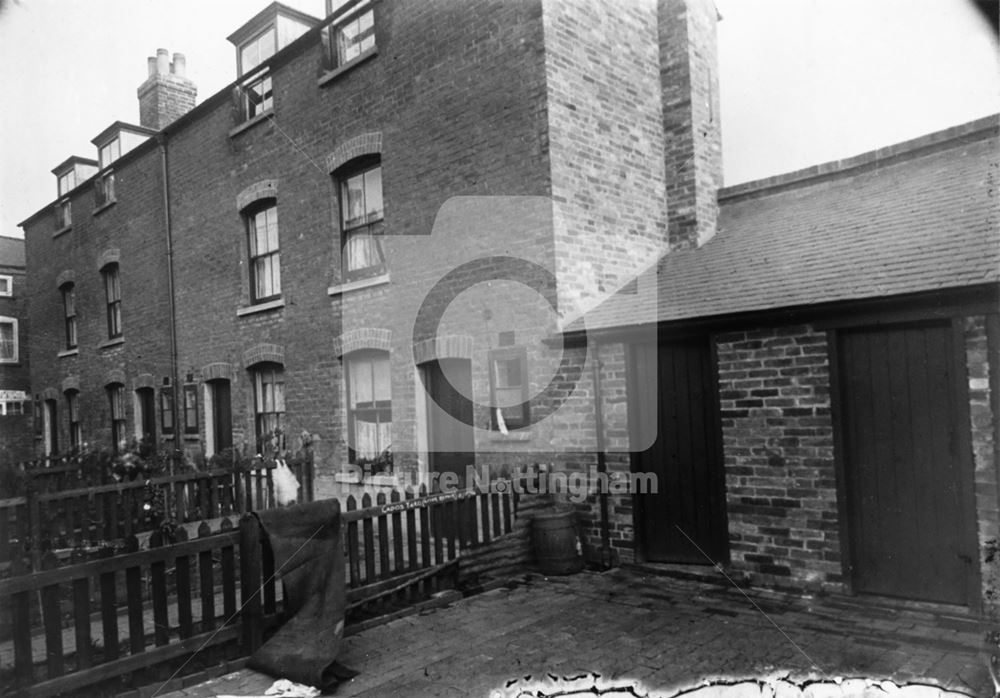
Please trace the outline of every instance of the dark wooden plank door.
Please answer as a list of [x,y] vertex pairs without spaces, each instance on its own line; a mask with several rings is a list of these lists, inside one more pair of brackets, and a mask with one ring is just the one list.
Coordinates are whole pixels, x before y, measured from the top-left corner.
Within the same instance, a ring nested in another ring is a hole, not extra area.
[[466,484],[466,466],[475,464],[474,434],[472,425],[473,405],[469,397],[472,393],[471,360],[450,358],[431,361],[423,365],[428,393],[427,411],[428,425],[429,463],[431,472],[454,472],[458,477],[458,486],[463,489]]
[[637,522],[645,558],[650,561],[704,564],[725,560],[729,554],[714,366],[708,337],[635,346],[633,351],[631,412],[640,431],[656,430],[656,438],[650,448],[636,455],[633,462],[635,470],[657,474],[657,493],[637,495]]
[[212,392],[212,414],[216,454],[233,446],[232,433],[232,413],[230,381],[223,379],[217,379],[209,382]]
[[140,414],[139,420],[143,438],[148,439],[150,443],[155,445],[156,441],[155,400],[155,391],[151,388],[142,388],[136,391],[138,398]]
[[852,580],[855,591],[913,599],[960,604],[969,604],[976,547],[974,521],[970,527],[972,477],[959,450],[964,442],[959,430],[969,428],[960,422],[963,372],[957,366],[953,331],[948,323],[853,330],[838,333],[839,392]]

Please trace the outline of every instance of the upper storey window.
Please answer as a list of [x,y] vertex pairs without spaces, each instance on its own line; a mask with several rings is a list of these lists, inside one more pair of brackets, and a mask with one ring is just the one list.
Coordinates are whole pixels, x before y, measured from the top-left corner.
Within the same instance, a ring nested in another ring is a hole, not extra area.
[[99,206],[116,200],[115,193],[115,175],[113,170],[109,169],[110,164],[119,158],[121,154],[120,142],[117,137],[110,142],[99,148],[99,162],[102,173],[96,183],[96,204]]
[[59,200],[57,212],[58,217],[57,228],[63,228],[71,225],[71,213],[70,202],[67,196],[68,192],[74,188],[77,183],[75,170],[71,170],[58,177],[58,192]]
[[95,203],[99,209],[117,200],[116,192],[115,163],[124,155],[157,132],[154,130],[121,122],[115,122],[91,141],[98,149],[98,174],[95,183]]
[[375,50],[375,16],[369,0],[327,0],[327,9],[328,15],[335,13],[339,15],[330,28],[330,67],[337,69]]
[[69,227],[72,223],[70,194],[79,184],[88,179],[97,171],[98,162],[76,156],[72,156],[51,171],[57,179],[56,229],[61,230]]
[[377,160],[373,163],[343,172],[340,181],[340,197],[343,266],[346,280],[350,281],[385,274],[385,260],[380,239],[384,231],[381,165]]
[[266,113],[273,108],[273,91],[271,73],[265,63],[280,50],[317,24],[319,20],[278,3],[272,3],[227,38],[236,46],[238,75],[241,79],[239,90],[243,120],[248,120]]

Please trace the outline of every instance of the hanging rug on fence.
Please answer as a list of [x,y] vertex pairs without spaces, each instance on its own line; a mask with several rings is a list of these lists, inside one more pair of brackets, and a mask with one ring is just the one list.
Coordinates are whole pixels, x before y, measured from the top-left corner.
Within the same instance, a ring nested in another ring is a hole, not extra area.
[[274,569],[284,588],[285,623],[251,657],[246,666],[270,675],[327,691],[358,674],[335,661],[342,645],[346,601],[345,566],[341,541],[339,500],[332,499],[255,512],[264,533],[265,545],[270,545],[274,559]]

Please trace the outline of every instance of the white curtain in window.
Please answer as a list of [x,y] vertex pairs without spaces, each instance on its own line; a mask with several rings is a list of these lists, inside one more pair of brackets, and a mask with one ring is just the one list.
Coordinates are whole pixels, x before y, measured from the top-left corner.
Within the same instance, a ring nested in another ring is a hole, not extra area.
[[0,359],[11,359],[15,358],[15,348],[14,327],[13,323],[5,322],[0,324]]

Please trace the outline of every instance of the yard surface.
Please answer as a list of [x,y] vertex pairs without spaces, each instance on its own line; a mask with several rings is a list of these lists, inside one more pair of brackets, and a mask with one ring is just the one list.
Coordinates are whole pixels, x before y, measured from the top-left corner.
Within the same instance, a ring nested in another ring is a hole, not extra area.
[[[589,673],[601,674],[603,685],[634,686],[636,695],[668,696],[713,677],[731,680],[787,674],[791,681],[857,677],[932,684],[972,696],[993,696],[993,686],[980,653],[981,637],[979,622],[963,614],[877,600],[839,597],[806,598],[756,591],[748,592],[753,603],[734,587],[671,578],[634,569],[556,578],[528,575],[515,584],[463,600],[443,608],[371,628],[347,638],[340,660],[361,674],[337,689],[337,696],[517,696],[517,689],[538,690],[537,677],[550,692],[565,695]],[[246,669],[181,690],[156,694],[163,697],[234,695],[261,696],[275,679]],[[577,679],[560,687],[560,677]]]

